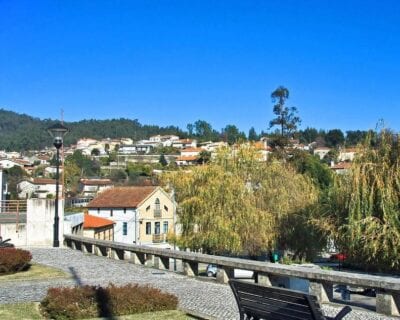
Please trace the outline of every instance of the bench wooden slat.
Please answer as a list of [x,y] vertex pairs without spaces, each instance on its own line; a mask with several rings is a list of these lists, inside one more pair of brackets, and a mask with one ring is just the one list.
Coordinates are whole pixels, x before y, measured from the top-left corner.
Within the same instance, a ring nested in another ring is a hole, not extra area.
[[278,314],[284,316],[289,320],[313,320],[310,309],[306,310],[309,312],[301,312],[288,308],[283,305],[273,304],[261,304],[255,301],[242,300],[241,303],[243,309],[252,311],[252,314],[255,310],[261,314],[272,314],[270,315]]
[[323,313],[316,297],[310,294],[282,288],[262,286],[261,285],[230,279],[229,283],[235,296],[236,301],[238,305],[241,320],[253,318],[255,319],[276,320],[314,320],[341,319],[352,310],[347,306],[340,311],[335,318],[325,317]]
[[249,289],[243,289],[239,287],[237,291],[242,293],[255,295],[254,296],[255,300],[258,296],[260,300],[267,298],[268,299],[283,300],[294,304],[307,306],[308,308],[308,302],[304,297],[290,296],[286,294],[283,295],[275,292],[271,292],[267,286],[265,290],[257,288],[256,288],[250,292],[249,293]]
[[263,309],[270,310],[272,305],[272,308],[286,309],[289,313],[290,312],[296,313],[300,315],[309,314],[311,313],[310,307],[306,306],[296,305],[290,303],[286,303],[285,301],[268,300],[262,301],[244,297],[243,296],[240,302],[242,305],[246,305],[250,303],[254,303],[258,304],[260,309]]

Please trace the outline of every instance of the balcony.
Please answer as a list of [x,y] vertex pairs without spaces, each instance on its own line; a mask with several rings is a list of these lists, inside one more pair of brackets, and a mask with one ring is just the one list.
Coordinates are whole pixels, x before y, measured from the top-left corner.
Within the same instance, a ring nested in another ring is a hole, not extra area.
[[161,210],[162,209],[154,209],[154,218],[161,218],[162,213]]
[[155,243],[162,243],[167,241],[167,234],[153,234],[152,238],[152,242]]

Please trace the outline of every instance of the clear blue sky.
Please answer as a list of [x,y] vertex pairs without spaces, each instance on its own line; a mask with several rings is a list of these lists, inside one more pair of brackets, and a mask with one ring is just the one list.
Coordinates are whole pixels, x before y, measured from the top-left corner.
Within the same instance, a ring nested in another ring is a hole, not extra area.
[[185,129],[187,123],[202,119],[211,123],[214,128],[219,130],[227,124],[235,124],[246,133],[252,125],[258,131],[265,129],[273,116],[270,94],[278,85],[285,85],[291,92],[289,104],[298,108],[303,128],[310,126],[319,128],[364,129],[374,128],[378,119],[383,118],[387,127],[400,131],[400,1],[326,1],[322,0],[308,1],[196,1],[72,0],[26,1],[0,0],[0,107],[42,118],[59,118],[62,107],[67,121],[91,118],[101,119],[122,117],[136,119],[145,124],[177,125]]

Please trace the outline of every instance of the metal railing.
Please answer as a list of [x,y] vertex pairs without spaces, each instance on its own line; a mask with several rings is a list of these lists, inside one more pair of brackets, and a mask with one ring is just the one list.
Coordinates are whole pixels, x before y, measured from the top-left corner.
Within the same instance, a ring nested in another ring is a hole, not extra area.
[[0,223],[15,223],[16,225],[16,230],[18,230],[19,223],[24,222],[24,219],[21,219],[23,214],[25,217],[27,210],[27,200],[2,200],[4,201],[0,201]]
[[190,276],[199,276],[199,263],[217,265],[217,281],[225,283],[234,276],[234,269],[241,269],[253,271],[255,282],[271,286],[275,277],[298,278],[309,281],[309,291],[316,296],[322,302],[328,302],[333,300],[333,284],[340,284],[376,290],[376,312],[390,315],[396,315],[400,309],[400,278],[384,276],[326,270],[266,262],[210,255],[204,254],[128,244],[82,237],[73,235],[64,235],[65,244],[69,247],[85,252],[117,259],[127,259],[136,264],[146,264],[150,257],[154,257],[154,267],[161,269],[171,269],[170,259],[182,260],[183,274]]

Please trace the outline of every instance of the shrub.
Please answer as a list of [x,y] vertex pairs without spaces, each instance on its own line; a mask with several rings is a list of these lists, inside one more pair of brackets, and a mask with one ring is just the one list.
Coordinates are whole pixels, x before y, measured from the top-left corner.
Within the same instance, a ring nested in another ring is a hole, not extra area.
[[88,286],[69,288],[49,288],[47,295],[41,303],[41,310],[48,318],[61,320],[116,316],[147,312],[169,310],[173,310],[177,308],[178,302],[177,297],[171,294],[162,292],[158,289],[147,286],[142,286],[130,284],[119,287],[111,284],[105,288],[97,286]]
[[31,260],[32,256],[30,252],[25,250],[13,248],[0,248],[0,274],[8,273],[12,273],[24,270],[28,267]]

